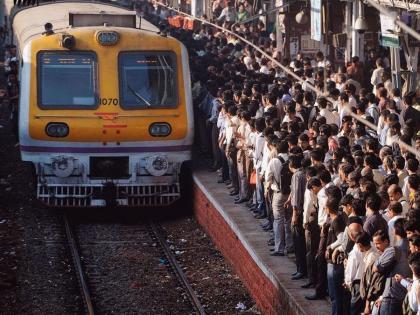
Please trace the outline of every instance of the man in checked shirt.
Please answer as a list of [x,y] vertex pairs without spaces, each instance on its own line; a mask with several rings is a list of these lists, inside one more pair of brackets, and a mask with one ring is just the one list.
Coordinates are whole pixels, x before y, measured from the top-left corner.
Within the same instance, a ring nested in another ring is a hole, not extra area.
[[300,155],[291,155],[289,158],[289,168],[293,175],[291,181],[291,192],[288,199],[285,204],[285,207],[290,206],[292,207],[292,219],[291,224],[296,260],[297,272],[292,275],[292,280],[299,280],[307,276],[306,259],[305,236],[303,228],[303,209],[304,195],[306,187],[306,176],[305,172],[301,166],[301,162],[303,158],[303,154]]

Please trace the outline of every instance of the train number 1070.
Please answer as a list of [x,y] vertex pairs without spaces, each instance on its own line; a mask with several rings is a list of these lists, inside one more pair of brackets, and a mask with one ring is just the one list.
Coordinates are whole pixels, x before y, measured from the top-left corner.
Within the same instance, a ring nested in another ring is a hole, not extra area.
[[118,106],[119,104],[119,100],[116,98],[100,98],[99,101],[100,101],[100,105],[111,105]]

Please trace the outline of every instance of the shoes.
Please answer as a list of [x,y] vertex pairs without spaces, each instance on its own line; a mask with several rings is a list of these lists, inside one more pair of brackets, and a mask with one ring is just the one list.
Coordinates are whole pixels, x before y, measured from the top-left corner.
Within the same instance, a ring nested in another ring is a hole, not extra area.
[[274,240],[269,240],[268,242],[268,246],[274,246],[275,244]]
[[270,225],[268,226],[262,228],[262,229],[267,232],[271,230],[272,230],[272,226]]
[[235,200],[234,204],[235,202],[235,204],[239,204],[243,203],[247,201],[248,200],[244,199],[240,198],[242,199]]
[[319,296],[319,295],[315,293],[310,295],[305,295],[305,299],[310,300],[316,300],[323,299],[323,297]]
[[270,256],[284,256],[286,255],[282,252],[276,252],[276,251],[272,253],[271,252]]
[[233,191],[232,191],[228,194],[231,196],[239,195],[238,194],[239,192],[235,190]]
[[301,273],[298,272],[297,274],[291,277],[291,280],[299,280],[305,277],[305,275]]
[[295,272],[291,275],[294,276],[298,274],[297,270],[296,272]]
[[224,183],[225,181],[221,179],[220,179],[216,182],[219,183]]
[[309,282],[305,284],[300,287],[305,289],[309,288],[314,288],[315,286],[315,284],[311,282]]

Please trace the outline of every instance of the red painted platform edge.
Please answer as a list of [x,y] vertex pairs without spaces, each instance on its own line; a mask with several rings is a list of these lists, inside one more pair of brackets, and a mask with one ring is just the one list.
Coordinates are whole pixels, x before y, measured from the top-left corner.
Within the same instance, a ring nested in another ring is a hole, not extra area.
[[249,292],[256,302],[259,309],[263,314],[281,314],[287,315],[302,314],[301,308],[280,285],[276,287],[273,283],[264,273],[259,267],[233,230],[209,199],[196,183],[194,183],[194,214],[197,220],[211,238],[223,255],[233,267],[235,271],[239,276]]

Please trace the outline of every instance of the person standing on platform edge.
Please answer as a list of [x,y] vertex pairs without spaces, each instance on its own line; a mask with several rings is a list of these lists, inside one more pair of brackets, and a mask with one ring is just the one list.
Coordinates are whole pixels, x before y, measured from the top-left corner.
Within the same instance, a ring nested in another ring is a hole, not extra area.
[[301,165],[303,154],[289,156],[289,169],[293,174],[291,182],[291,192],[288,199],[285,204],[285,207],[291,206],[292,210],[292,219],[291,224],[294,246],[295,250],[297,271],[292,276],[292,280],[298,280],[307,277],[305,237],[303,227],[303,208],[304,194],[306,186],[306,177]]

